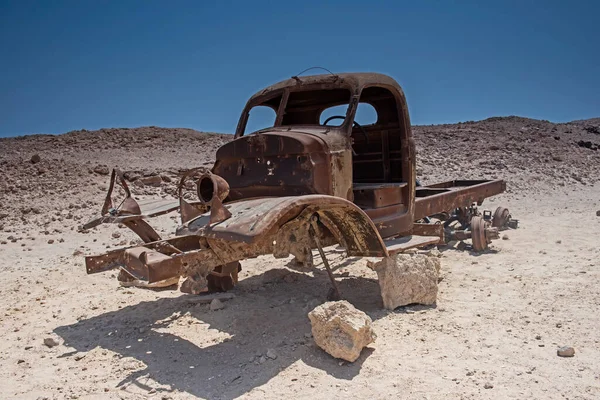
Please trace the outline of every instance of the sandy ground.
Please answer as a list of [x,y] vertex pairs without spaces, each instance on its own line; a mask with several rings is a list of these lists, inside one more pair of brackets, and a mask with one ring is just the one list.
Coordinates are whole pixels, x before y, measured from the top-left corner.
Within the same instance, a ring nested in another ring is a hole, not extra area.
[[[600,218],[594,214],[600,208],[599,187],[587,187],[572,193],[519,197],[503,194],[484,204],[492,210],[502,203],[521,221],[520,229],[507,232],[508,240],[495,241],[488,253],[479,255],[452,249],[443,250],[440,290],[437,307],[406,307],[393,312],[382,310],[375,274],[367,268],[363,260],[341,260],[341,254],[329,252],[337,273],[350,272],[350,277],[339,277],[344,297],[373,318],[378,338],[353,365],[333,359],[313,344],[306,312],[325,300],[328,284],[323,267],[306,274],[286,268],[287,261],[265,257],[244,262],[241,282],[223,311],[210,311],[208,305],[195,304],[178,292],[120,288],[112,272],[86,276],[80,251],[97,253],[132,235],[124,229],[108,226],[86,234],[65,230],[61,237],[65,241],[48,244],[43,235],[0,246],[3,273],[0,357],[0,391],[4,398],[204,398],[217,399],[250,398],[405,398],[428,399],[467,398],[552,398],[591,399],[600,397],[600,356],[598,307],[600,303]],[[562,345],[574,345],[577,354],[572,358],[557,357],[556,350]],[[166,231],[176,223],[164,216],[159,223]],[[50,336],[61,344],[50,349],[42,343]],[[278,356],[274,360],[263,356],[272,348]],[[123,234],[119,239],[109,239],[113,230]]]
[[[419,148],[419,175],[426,183],[449,178],[506,178],[508,192],[484,202],[484,209],[508,206],[521,228],[505,232],[508,240],[496,240],[489,251],[480,255],[451,248],[442,250],[442,277],[436,307],[405,307],[392,312],[383,310],[375,273],[366,267],[366,260],[342,258],[343,254],[329,248],[329,258],[339,278],[343,297],[372,317],[378,338],[354,364],[334,359],[313,344],[307,312],[325,300],[329,285],[322,265],[307,274],[288,267],[288,261],[266,257],[244,261],[241,279],[225,309],[214,311],[177,291],[156,291],[119,287],[114,272],[86,275],[82,256],[129,244],[135,234],[115,226],[102,226],[81,234],[76,227],[98,212],[109,180],[98,166],[118,166],[134,175],[150,176],[164,170],[159,187],[131,184],[136,197],[170,196],[180,169],[211,162],[215,149],[230,137],[177,129],[148,128],[73,132],[62,136],[34,136],[0,140],[0,305],[0,398],[47,399],[170,399],[299,398],[444,399],[481,398],[600,399],[600,271],[600,183],[600,151],[577,144],[583,140],[598,143],[598,120],[559,124],[513,117],[471,123],[414,128]],[[158,218],[159,233],[169,237],[176,227],[175,214]],[[571,345],[577,350],[573,358],[557,357],[557,347]],[[50,348],[43,344],[50,337],[60,344]],[[40,162],[31,163],[32,154],[40,154]]]

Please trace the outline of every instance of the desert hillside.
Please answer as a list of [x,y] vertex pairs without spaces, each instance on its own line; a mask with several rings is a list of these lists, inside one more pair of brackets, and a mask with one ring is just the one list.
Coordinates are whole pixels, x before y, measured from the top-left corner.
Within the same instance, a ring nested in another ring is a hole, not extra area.
[[[219,146],[231,139],[231,135],[198,132],[190,129],[174,128],[141,127],[137,128],[113,128],[94,131],[74,131],[59,135],[37,135],[0,139],[0,200],[6,220],[19,219],[46,212],[58,212],[75,208],[97,208],[105,191],[110,169],[117,167],[124,171],[130,180],[157,175],[162,176],[162,183],[157,185],[133,185],[134,193],[139,194],[171,196],[179,173],[191,167],[213,164],[215,153]],[[505,117],[449,125],[415,126],[413,132],[418,148],[418,176],[425,184],[442,179],[471,178],[502,178],[508,182],[508,193],[527,193],[554,190],[566,186],[573,189],[596,183],[600,178],[600,119],[559,124],[517,117]],[[39,160],[31,158],[39,155]]]

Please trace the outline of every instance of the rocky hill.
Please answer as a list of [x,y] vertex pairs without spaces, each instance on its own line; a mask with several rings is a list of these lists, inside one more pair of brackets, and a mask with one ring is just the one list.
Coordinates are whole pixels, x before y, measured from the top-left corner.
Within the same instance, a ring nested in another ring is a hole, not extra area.
[[[174,128],[142,127],[133,129],[121,128],[102,129],[97,131],[74,131],[59,135],[37,135],[0,139],[0,201],[2,205],[0,224],[15,218],[27,223],[33,215],[49,212],[61,216],[80,218],[97,211],[107,187],[109,170],[115,166],[127,172],[130,179],[154,177],[145,184],[140,180],[133,188],[135,194],[172,196],[178,173],[192,167],[211,164],[217,148],[230,139],[231,135],[198,132],[190,129]],[[516,117],[497,117],[475,122],[428,126],[415,126],[413,132],[418,148],[418,175],[424,183],[447,179],[470,178],[504,178],[508,183],[508,191],[514,193],[526,193],[552,190],[563,186],[578,187],[595,184],[600,178],[600,119],[555,124],[550,122]],[[72,209],[90,209],[85,212],[72,213]]]

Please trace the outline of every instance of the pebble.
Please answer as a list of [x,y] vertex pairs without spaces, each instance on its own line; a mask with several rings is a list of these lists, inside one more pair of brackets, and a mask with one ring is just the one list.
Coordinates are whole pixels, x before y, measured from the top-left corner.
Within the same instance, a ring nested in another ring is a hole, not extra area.
[[216,298],[212,300],[210,304],[210,309],[211,311],[215,311],[220,310],[225,308],[225,305],[218,299]]
[[53,238],[52,240],[51,238],[50,241],[49,239],[47,243],[49,244],[53,244],[54,242]]
[[50,348],[54,347],[59,345],[59,343],[56,339],[49,337],[43,340],[44,345],[45,345]]
[[484,384],[484,388],[487,389],[491,389],[495,386],[494,385],[488,382]]
[[575,354],[575,350],[573,347],[569,346],[563,346],[557,350],[557,355],[561,357],[573,357]]
[[597,211],[596,212],[596,216],[600,217],[600,210],[599,210]]
[[41,157],[37,154],[34,154],[31,158],[31,160],[30,160],[32,164],[35,164],[40,162],[41,161]]
[[502,236],[502,240],[509,240],[509,236],[506,234],[505,234]]
[[116,239],[116,238],[120,238],[121,237],[121,233],[117,232],[113,232],[112,235],[112,237]]
[[106,166],[102,165],[98,165],[93,169],[93,173],[94,172],[101,175],[108,175],[110,172],[109,168]]
[[266,357],[267,357],[273,360],[277,358],[277,355],[274,349],[268,349],[266,353]]

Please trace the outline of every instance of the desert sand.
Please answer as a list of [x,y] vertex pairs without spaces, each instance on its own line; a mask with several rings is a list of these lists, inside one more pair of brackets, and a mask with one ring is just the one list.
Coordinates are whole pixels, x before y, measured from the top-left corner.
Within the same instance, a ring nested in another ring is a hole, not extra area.
[[[458,178],[501,178],[507,181],[507,192],[483,202],[482,210],[505,205],[520,222],[519,229],[506,231],[484,254],[441,247],[442,277],[436,306],[410,306],[391,311],[383,310],[375,273],[368,268],[364,259],[346,258],[333,247],[327,250],[344,298],[371,317],[377,338],[353,364],[334,359],[314,344],[307,313],[325,300],[329,283],[322,264],[307,273],[293,269],[288,261],[265,257],[244,261],[239,283],[223,310],[214,311],[177,291],[119,287],[114,271],[87,276],[82,257],[136,242],[135,234],[115,225],[104,225],[82,233],[77,227],[99,213],[108,181],[107,171],[116,166],[127,172],[136,198],[172,197],[178,174],[188,168],[212,163],[215,150],[232,136],[154,127],[71,132],[61,135],[35,135],[0,140],[0,255],[1,287],[0,397],[30,399],[126,399],[343,398],[478,399],[483,398],[600,399],[600,215],[600,136],[600,119],[560,124],[514,117],[447,125],[413,127],[418,147],[418,177],[425,183]],[[175,231],[177,213],[161,216],[155,223],[164,237]],[[557,357],[558,347],[574,346],[575,357]],[[141,177],[161,176],[156,186],[141,185]]]

